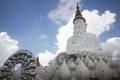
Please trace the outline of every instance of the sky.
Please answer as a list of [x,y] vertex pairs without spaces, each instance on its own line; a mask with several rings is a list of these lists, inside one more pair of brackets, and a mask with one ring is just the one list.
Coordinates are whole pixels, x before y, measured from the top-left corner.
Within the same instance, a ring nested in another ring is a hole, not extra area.
[[120,48],[120,0],[68,0],[0,0],[0,65],[3,65],[4,61],[11,55],[18,50],[26,49],[32,52],[35,56],[39,56],[41,64],[46,65],[48,65],[48,61],[49,61],[54,58],[57,54],[57,53],[65,51],[67,40],[73,33],[73,21],[76,9],[76,5],[78,1],[82,14],[85,18],[87,23],[87,32],[90,32],[96,34],[96,35],[99,39],[101,45],[103,49],[103,53],[113,55],[113,53],[118,52],[119,52]]

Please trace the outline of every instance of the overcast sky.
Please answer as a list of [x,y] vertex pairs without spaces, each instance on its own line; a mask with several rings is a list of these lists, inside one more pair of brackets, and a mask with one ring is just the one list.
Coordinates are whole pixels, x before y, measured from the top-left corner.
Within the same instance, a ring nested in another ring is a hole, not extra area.
[[[0,55],[0,60],[1,64],[0,65],[2,65],[5,60],[12,54],[16,51],[18,50],[25,49],[30,50],[35,56],[39,56],[42,64],[46,65],[49,60],[54,58],[57,52],[65,51],[66,46],[66,42],[69,37],[72,36],[73,26],[73,19],[75,14],[76,8],[76,3],[79,2],[80,8],[82,13],[85,18],[88,25],[87,26],[87,32],[90,32],[96,34],[96,35],[99,39],[105,53],[108,53],[104,50],[107,50],[115,48],[113,51],[120,48],[119,43],[120,45],[120,0],[70,0],[0,0]],[[113,47],[108,48],[109,45]],[[114,52],[110,53],[110,52],[107,54],[111,54]]]

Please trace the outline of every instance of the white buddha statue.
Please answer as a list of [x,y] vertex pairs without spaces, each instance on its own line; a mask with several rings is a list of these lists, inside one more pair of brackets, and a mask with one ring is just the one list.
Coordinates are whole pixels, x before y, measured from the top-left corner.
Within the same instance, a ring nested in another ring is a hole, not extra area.
[[79,9],[78,3],[76,9],[77,9],[75,17],[73,21],[74,27],[74,29],[73,36],[72,36],[68,39],[67,44],[66,52],[69,54],[74,54],[79,52],[80,51],[93,51],[91,52],[96,51],[100,51],[101,49],[99,42],[96,35],[95,35],[91,33],[86,32],[87,24],[85,19],[82,15]]

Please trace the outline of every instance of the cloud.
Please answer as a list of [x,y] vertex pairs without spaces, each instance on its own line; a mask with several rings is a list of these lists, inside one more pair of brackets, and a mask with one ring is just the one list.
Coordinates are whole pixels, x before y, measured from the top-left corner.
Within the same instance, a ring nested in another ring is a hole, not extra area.
[[59,0],[59,4],[56,9],[53,10],[49,12],[48,17],[55,22],[55,23],[60,24],[64,21],[68,21],[71,17],[75,11],[76,3],[81,1],[79,0]]
[[66,50],[67,39],[71,36],[73,35],[73,18],[75,17],[72,17],[68,22],[66,25],[62,26],[58,29],[58,33],[56,37],[57,38],[57,42],[54,44],[56,45],[58,49],[57,53],[62,51],[62,52]]
[[82,13],[85,18],[88,25],[87,26],[87,31],[93,33],[97,35],[98,38],[103,32],[108,31],[109,31],[112,26],[112,24],[117,20],[115,18],[116,14],[114,13],[112,13],[108,10],[107,10],[103,13],[100,15],[98,10],[88,11],[89,10],[84,10]]
[[18,48],[18,41],[15,40],[10,38],[10,36],[6,33],[8,32],[1,32],[0,35],[0,65],[1,67],[4,63],[9,57],[11,55],[18,50],[19,46]]
[[107,42],[101,43],[102,51],[103,55],[110,56],[117,55],[115,54],[117,50],[118,53],[119,51],[119,56],[120,54],[120,37],[112,37],[114,38],[110,38],[106,41]]
[[43,53],[39,53],[39,57],[40,63],[44,66],[48,66],[49,61],[54,59],[55,58],[55,54],[54,54],[51,52],[47,50]]
[[47,40],[48,36],[44,34],[41,34],[39,37],[40,39]]

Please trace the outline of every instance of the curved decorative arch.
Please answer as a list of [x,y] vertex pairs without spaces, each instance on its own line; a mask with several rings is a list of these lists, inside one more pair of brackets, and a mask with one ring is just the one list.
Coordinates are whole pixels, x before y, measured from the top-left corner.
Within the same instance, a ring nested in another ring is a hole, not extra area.
[[13,75],[12,77],[13,72],[13,68],[14,68],[16,64],[21,64],[22,70],[21,71],[21,75],[19,80],[34,80],[35,78],[36,73],[35,72],[36,66],[35,59],[30,51],[26,50],[20,50],[18,51],[9,57],[5,62],[1,70],[0,80],[13,80]]

